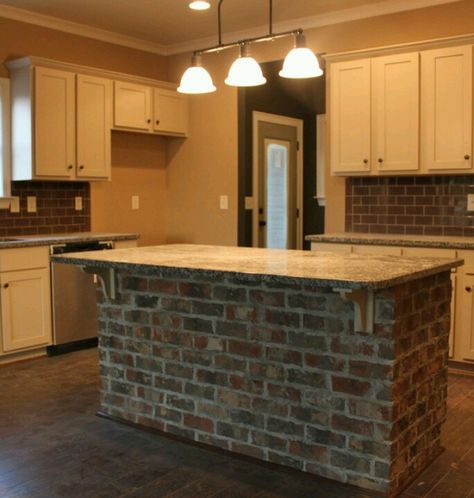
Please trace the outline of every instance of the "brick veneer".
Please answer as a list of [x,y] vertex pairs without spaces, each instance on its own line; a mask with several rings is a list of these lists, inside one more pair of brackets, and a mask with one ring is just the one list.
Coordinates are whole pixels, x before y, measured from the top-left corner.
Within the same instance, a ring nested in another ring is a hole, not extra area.
[[[0,236],[19,235],[28,235],[90,231],[90,185],[86,182],[22,182],[12,182],[12,196],[20,196],[20,213],[13,213],[5,209],[0,209]],[[27,196],[37,196],[37,213],[31,213],[27,212]],[[81,196],[83,200],[83,211],[74,210],[74,200],[75,196]]]
[[378,177],[347,178],[346,183],[346,212],[345,229],[352,232],[427,235],[474,236],[474,214],[467,211],[467,193],[474,193],[474,175],[452,176]]
[[446,415],[447,360],[450,298],[450,273],[446,272],[376,293],[374,334],[354,333],[352,305],[330,290],[292,281],[261,283],[253,277],[202,276],[194,271],[186,278],[170,269],[153,275],[134,275],[125,271],[118,272],[118,297],[110,302],[99,295],[101,410],[106,414],[193,440],[391,495],[406,484],[440,452],[440,430]]

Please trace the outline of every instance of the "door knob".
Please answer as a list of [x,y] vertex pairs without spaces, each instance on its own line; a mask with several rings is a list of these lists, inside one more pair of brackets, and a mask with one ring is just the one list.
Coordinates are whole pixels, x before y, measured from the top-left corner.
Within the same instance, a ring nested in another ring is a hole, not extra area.
[[9,283],[5,283],[3,286],[5,289],[9,287]]
[[469,160],[470,159],[470,155],[468,154],[467,153],[464,157],[465,160]]
[[149,119],[148,118],[147,123],[151,123],[151,119]]
[[73,169],[73,165],[68,165],[67,168],[68,170],[72,170]]
[[156,125],[159,125],[160,124],[160,120],[156,120]]
[[465,290],[470,293],[471,291],[472,293],[472,287],[467,286],[466,285]]
[[364,158],[363,161],[364,164],[368,164],[368,162],[369,162],[367,158]]
[[84,165],[80,165],[79,168],[81,170],[85,169],[84,168]]
[[266,221],[262,220],[263,221],[259,221],[259,226],[261,227],[265,227],[266,225]]
[[380,164],[383,163],[383,158],[378,158],[378,161]]

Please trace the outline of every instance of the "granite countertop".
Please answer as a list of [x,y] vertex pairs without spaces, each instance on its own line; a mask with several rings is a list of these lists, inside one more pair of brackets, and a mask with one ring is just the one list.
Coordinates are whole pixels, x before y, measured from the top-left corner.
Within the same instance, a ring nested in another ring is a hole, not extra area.
[[140,234],[134,233],[78,232],[76,233],[53,234],[35,235],[24,235],[0,237],[0,249],[28,247],[35,246],[41,246],[74,242],[82,242],[102,240],[111,240],[115,241],[122,240],[137,240]]
[[319,242],[349,244],[381,245],[394,246],[427,247],[433,248],[456,249],[474,249],[474,238],[467,237],[445,236],[412,235],[394,234],[371,234],[346,232],[347,233],[336,233],[309,235],[304,238],[312,242]]
[[183,273],[183,277],[197,272],[242,275],[263,281],[296,279],[320,286],[353,289],[370,289],[375,290],[385,288],[450,269],[463,264],[462,260],[434,258],[408,258],[389,256],[343,255],[331,253],[317,253],[309,251],[284,250],[177,244],[169,245],[87,252],[53,256],[52,260],[57,262],[102,268],[114,268],[149,273],[158,272],[164,269],[177,269]]

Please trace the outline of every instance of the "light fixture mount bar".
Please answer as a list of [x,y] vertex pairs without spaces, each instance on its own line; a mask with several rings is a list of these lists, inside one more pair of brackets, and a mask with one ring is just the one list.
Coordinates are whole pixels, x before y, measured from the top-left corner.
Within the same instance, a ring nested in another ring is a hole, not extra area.
[[239,40],[234,42],[224,43],[222,41],[222,18],[221,11],[223,0],[219,0],[218,7],[218,44],[214,46],[194,51],[194,55],[199,55],[218,52],[222,50],[241,46],[247,44],[261,42],[272,41],[283,37],[299,35],[303,34],[303,30],[300,28],[293,30],[277,33],[273,33],[273,0],[269,0],[269,25],[268,34],[263,36]]

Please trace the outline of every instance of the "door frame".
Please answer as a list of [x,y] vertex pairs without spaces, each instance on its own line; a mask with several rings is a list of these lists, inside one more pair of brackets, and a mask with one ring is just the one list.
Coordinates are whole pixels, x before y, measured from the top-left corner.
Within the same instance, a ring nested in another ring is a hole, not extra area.
[[286,116],[267,113],[257,111],[253,111],[252,114],[252,213],[252,247],[258,247],[259,222],[258,204],[259,206],[259,178],[258,165],[259,151],[258,128],[259,122],[264,122],[289,126],[296,128],[297,134],[297,141],[299,145],[296,152],[296,206],[300,215],[296,219],[296,249],[302,249],[303,245],[303,144],[303,120]]

